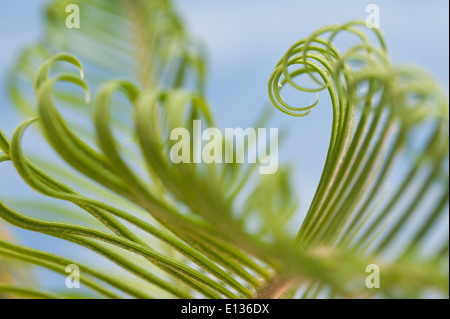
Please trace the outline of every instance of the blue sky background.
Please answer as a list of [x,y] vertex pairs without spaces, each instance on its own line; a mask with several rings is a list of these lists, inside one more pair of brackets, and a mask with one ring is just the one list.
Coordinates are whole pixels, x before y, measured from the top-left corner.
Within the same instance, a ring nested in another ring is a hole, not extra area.
[[[356,19],[364,20],[368,14],[364,10],[369,3],[376,3],[380,8],[381,27],[394,62],[398,64],[416,64],[428,69],[447,89],[449,82],[449,4],[446,0],[424,1],[331,1],[257,0],[237,1],[177,0],[176,4],[190,31],[204,43],[208,51],[209,75],[207,95],[220,127],[247,127],[252,125],[268,100],[267,91],[267,81],[276,63],[291,44],[307,36],[316,29],[327,24],[345,22]],[[324,162],[330,134],[331,112],[330,104],[324,99],[306,118],[293,118],[275,110],[270,126],[287,128],[290,134],[279,156],[279,161],[292,163],[295,167],[293,178],[300,196],[303,215],[308,206],[320,176]],[[47,0],[17,0],[13,1],[0,1],[0,126],[9,135],[21,120],[11,111],[5,88],[6,73],[21,49],[37,40],[43,31],[43,9]],[[4,184],[3,179],[8,177],[5,169],[0,168],[0,197],[3,190],[16,186]],[[300,94],[298,102],[302,105],[310,104],[314,100],[314,96]]]

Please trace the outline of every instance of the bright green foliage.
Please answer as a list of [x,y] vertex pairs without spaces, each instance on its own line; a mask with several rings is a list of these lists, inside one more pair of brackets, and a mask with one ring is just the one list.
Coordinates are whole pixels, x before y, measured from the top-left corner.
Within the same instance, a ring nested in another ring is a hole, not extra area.
[[[318,297],[367,297],[377,293],[383,297],[419,297],[430,288],[448,296],[448,236],[435,251],[424,255],[422,246],[440,219],[448,215],[448,98],[425,72],[391,66],[382,35],[358,22],[323,28],[291,47],[278,63],[269,81],[269,96],[274,105],[287,114],[301,117],[307,115],[320,101],[305,107],[289,106],[281,96],[281,89],[288,84],[302,92],[328,92],[333,108],[333,127],[326,161],[318,188],[296,238],[287,230],[297,206],[296,196],[290,184],[288,168],[281,167],[276,174],[259,177],[253,164],[173,164],[169,157],[169,132],[176,127],[190,127],[193,119],[201,119],[213,127],[214,121],[204,94],[204,64],[200,47],[188,37],[169,2],[164,0],[130,1],[85,0],[78,3],[82,12],[81,28],[75,32],[63,27],[67,1],[56,1],[50,5],[47,14],[48,28],[43,42],[26,50],[9,77],[10,93],[15,106],[27,117],[9,139],[0,130],[0,162],[11,161],[20,176],[31,188],[53,200],[72,204],[59,209],[45,199],[30,205],[71,219],[60,221],[28,216],[21,212],[25,202],[8,205],[0,200],[0,217],[12,225],[72,242],[108,259],[124,270],[118,275],[99,264],[93,266],[0,239],[0,255],[53,270],[64,275],[66,266],[75,263],[82,269],[82,285],[91,289],[95,297],[179,298]],[[21,143],[29,125],[37,125],[48,143],[63,161],[49,161],[47,155],[25,155]],[[0,293],[38,297],[68,297],[67,293],[45,293],[36,288],[0,283]],[[383,279],[379,290],[367,289],[365,285],[367,264],[380,264]],[[333,45],[337,34],[355,36],[358,42],[344,53]],[[398,164],[407,166],[406,174],[386,193],[386,186]],[[414,134],[425,127],[432,133],[424,145],[416,145]],[[318,88],[304,88],[294,79],[308,76]],[[409,223],[418,213],[424,216],[417,227]]]

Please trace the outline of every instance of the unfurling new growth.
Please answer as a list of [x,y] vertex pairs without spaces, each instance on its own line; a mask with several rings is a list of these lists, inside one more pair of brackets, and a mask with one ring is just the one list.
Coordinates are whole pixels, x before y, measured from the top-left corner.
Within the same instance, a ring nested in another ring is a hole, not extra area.
[[[43,267],[67,277],[66,266],[79,266],[84,296],[114,298],[258,298],[371,297],[419,297],[431,289],[448,297],[448,231],[426,252],[424,246],[440,220],[448,216],[448,97],[429,75],[412,67],[396,67],[390,62],[386,45],[378,29],[366,27],[364,22],[327,26],[293,45],[276,65],[268,83],[269,97],[275,107],[291,116],[304,117],[325,99],[331,99],[333,118],[329,147],[321,178],[305,218],[292,233],[298,195],[292,188],[289,169],[276,161],[277,168],[273,174],[259,174],[258,169],[268,165],[258,161],[173,161],[170,151],[176,142],[170,134],[175,128],[184,128],[192,137],[195,121],[200,121],[205,128],[214,128],[214,117],[204,96],[205,68],[202,48],[189,37],[168,0],[126,1],[88,0],[78,2],[81,14],[80,28],[64,28],[67,1],[56,0],[47,9],[47,27],[44,40],[24,51],[8,78],[12,107],[20,111],[24,120],[9,137],[0,130],[0,165],[10,165],[31,188],[44,196],[16,200],[0,194],[0,220],[17,227],[51,236],[91,252],[88,256],[104,257],[103,263],[63,257],[17,244],[9,237],[0,237],[0,295],[63,298],[70,296],[68,291],[47,291],[21,280],[20,267]],[[299,96],[313,94],[322,97],[311,105],[290,105],[281,97],[284,86],[296,88]],[[27,131],[35,126],[55,154],[47,154],[26,145]],[[376,290],[366,287],[366,266],[377,264],[383,281]],[[354,45],[341,53],[334,40],[339,35],[353,37]],[[224,149],[231,141],[223,134],[215,137]],[[419,132],[427,132],[427,139],[420,144],[413,138]],[[308,78],[316,87],[303,87],[297,79]],[[1,268],[13,263],[6,280]],[[251,156],[251,147],[248,143],[243,156]],[[403,174],[395,174],[399,165]],[[411,223],[419,215],[421,222]],[[193,159],[193,150],[186,159]]]

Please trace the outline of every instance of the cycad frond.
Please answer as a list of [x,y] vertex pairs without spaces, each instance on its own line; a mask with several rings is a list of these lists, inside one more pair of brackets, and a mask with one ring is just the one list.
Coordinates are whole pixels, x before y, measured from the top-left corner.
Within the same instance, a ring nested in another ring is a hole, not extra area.
[[[289,182],[289,169],[282,167],[275,174],[258,177],[254,165],[240,164],[172,163],[170,156],[170,131],[183,126],[192,134],[194,119],[213,127],[214,120],[204,95],[204,64],[201,51],[184,32],[179,19],[168,1],[118,1],[116,6],[105,0],[85,0],[79,2],[83,15],[81,33],[60,27],[67,1],[55,1],[47,11],[49,40],[25,52],[10,77],[10,91],[15,104],[28,118],[15,130],[10,139],[0,130],[0,162],[11,161],[23,180],[33,189],[48,197],[66,202],[93,217],[94,223],[52,221],[26,215],[0,201],[0,217],[12,225],[72,242],[105,257],[124,270],[121,280],[96,266],[21,246],[0,238],[0,255],[43,267],[64,274],[66,265],[77,264],[82,268],[82,283],[99,296],[114,298],[124,297],[233,298],[316,297],[326,292],[331,297],[364,297],[373,294],[365,287],[366,265],[379,264],[384,279],[379,294],[389,297],[418,297],[430,287],[448,295],[448,239],[438,242],[439,247],[425,255],[422,246],[438,221],[448,215],[448,98],[427,74],[410,68],[397,68],[390,63],[382,35],[374,29],[368,33],[361,22],[323,28],[291,47],[278,63],[269,81],[269,96],[275,107],[290,115],[303,117],[320,105],[319,101],[309,106],[291,106],[284,101],[280,91],[286,84],[304,92],[328,92],[333,106],[333,124],[327,158],[316,194],[295,240],[288,228],[298,204]],[[27,128],[36,122],[47,142],[63,161],[62,168],[44,162],[46,157],[24,154],[22,139]],[[0,291],[40,297],[62,297],[6,283],[0,285]],[[334,45],[335,36],[355,34],[359,42],[342,54]],[[425,129],[431,132],[426,143],[417,146],[414,139],[416,131]],[[318,88],[304,88],[294,80],[303,76],[313,80]],[[406,173],[396,178],[396,165],[407,167]],[[76,126],[63,111],[82,119]],[[18,82],[21,75],[34,76],[22,85]],[[386,183],[395,178],[393,189],[386,193]]]

